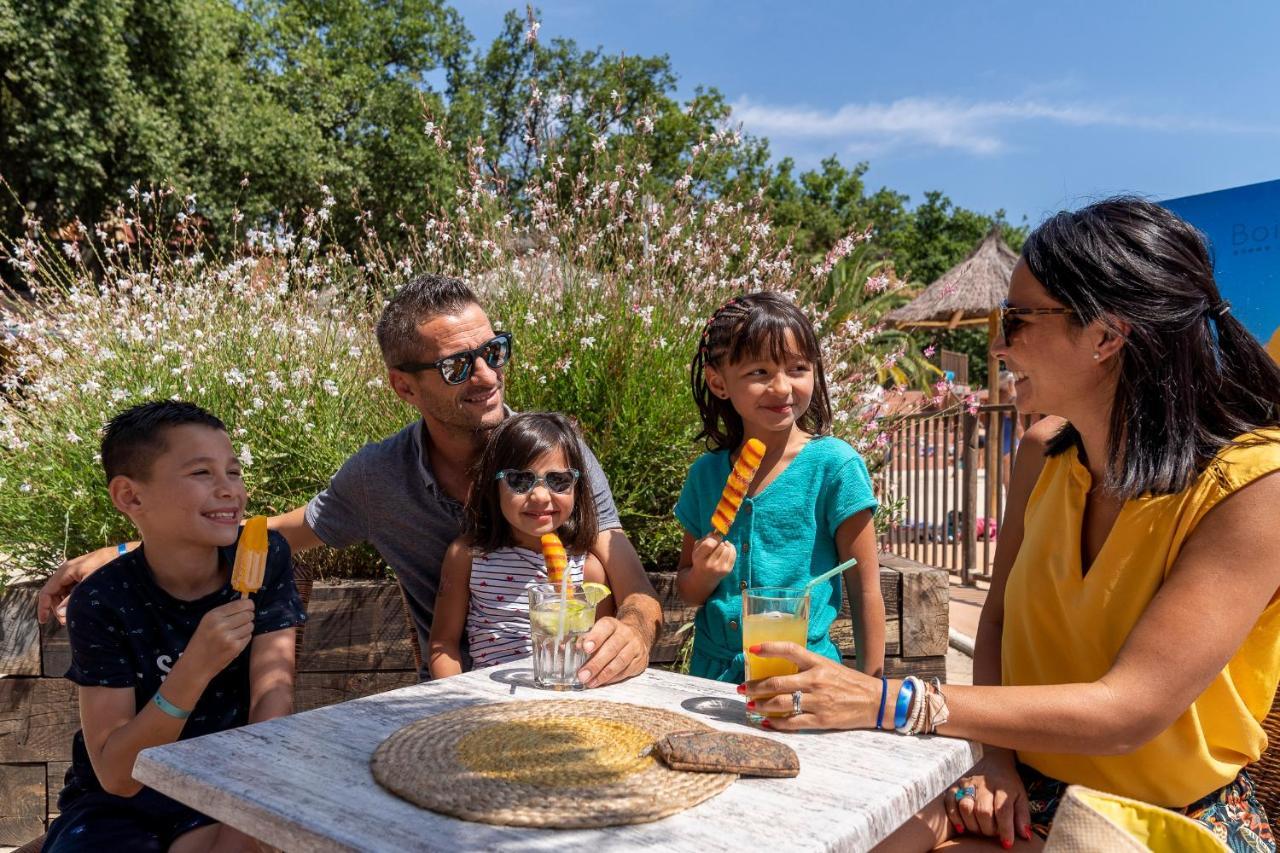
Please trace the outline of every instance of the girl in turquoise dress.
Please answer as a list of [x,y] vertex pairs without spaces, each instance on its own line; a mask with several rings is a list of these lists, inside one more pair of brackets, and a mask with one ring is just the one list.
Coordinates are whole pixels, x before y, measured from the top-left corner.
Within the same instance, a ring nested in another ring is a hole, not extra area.
[[[820,348],[811,324],[799,308],[780,294],[758,293],[732,299],[715,312],[706,325],[691,367],[691,383],[708,451],[693,463],[674,511],[685,530],[676,588],[686,604],[698,607],[690,674],[725,681],[744,681],[741,590],[750,587],[802,587],[811,579],[854,556],[857,566],[812,588],[807,648],[839,662],[840,655],[828,632],[840,609],[841,579],[847,587],[859,670],[878,676],[883,668],[885,623],[872,514],[877,506],[865,462],[851,446],[829,434],[832,418]],[[763,442],[767,450],[734,522],[723,540],[712,534],[711,517],[742,445],[752,437]]]

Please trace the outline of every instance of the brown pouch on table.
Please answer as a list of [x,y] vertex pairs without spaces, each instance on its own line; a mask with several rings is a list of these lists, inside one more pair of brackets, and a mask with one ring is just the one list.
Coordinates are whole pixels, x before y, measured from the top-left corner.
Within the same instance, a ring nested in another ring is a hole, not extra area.
[[799,774],[799,760],[794,750],[782,743],[759,736],[727,732],[692,731],[675,733],[664,736],[655,743],[654,751],[664,763],[675,770],[732,773],[748,776],[775,777],[793,777]]

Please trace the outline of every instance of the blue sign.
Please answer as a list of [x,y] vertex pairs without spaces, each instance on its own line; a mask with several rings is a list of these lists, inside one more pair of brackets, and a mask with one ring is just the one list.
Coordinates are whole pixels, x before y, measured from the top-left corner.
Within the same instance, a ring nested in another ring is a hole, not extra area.
[[1169,200],[1162,204],[1193,224],[1207,236],[1215,265],[1215,275],[1221,292],[1231,303],[1233,313],[1266,345],[1273,356],[1280,360],[1280,180],[1266,182]]

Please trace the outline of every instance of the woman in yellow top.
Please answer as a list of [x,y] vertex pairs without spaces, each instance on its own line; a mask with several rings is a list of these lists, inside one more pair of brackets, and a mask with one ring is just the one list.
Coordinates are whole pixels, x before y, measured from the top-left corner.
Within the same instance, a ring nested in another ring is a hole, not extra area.
[[928,849],[938,844],[1038,848],[1065,783],[1078,783],[1181,811],[1209,826],[1232,850],[1275,851],[1274,839],[1244,770],[1268,746],[1262,726],[1280,679],[1280,538],[1280,440],[1280,370],[1220,298],[1205,245],[1194,229],[1161,206],[1123,197],[1052,217],[1029,237],[1013,273],[1000,336],[991,347],[1016,377],[1018,411],[1053,415],[1030,428],[1017,458],[974,662],[975,687],[946,686],[945,696],[916,679],[880,681],[785,644],[765,644],[760,651],[796,661],[800,673],[743,685],[757,710],[800,713],[772,723],[779,730],[883,727],[968,738],[986,743],[984,761],[889,840],[893,849]]

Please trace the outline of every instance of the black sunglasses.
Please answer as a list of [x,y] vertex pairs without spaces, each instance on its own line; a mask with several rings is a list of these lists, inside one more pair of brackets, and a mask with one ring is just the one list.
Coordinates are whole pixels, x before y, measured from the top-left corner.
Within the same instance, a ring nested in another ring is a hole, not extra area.
[[540,476],[533,471],[518,469],[505,469],[498,472],[495,479],[504,481],[512,492],[517,495],[527,494],[540,484],[544,485],[551,492],[558,494],[568,493],[574,486],[580,475],[579,470],[571,469],[561,471],[551,470]]
[[1017,331],[1024,322],[1018,317],[1029,315],[1071,315],[1075,313],[1074,309],[1065,307],[1057,308],[1041,308],[1011,307],[1006,300],[1000,304],[999,312],[1002,337],[1007,344],[1010,340],[1013,333]]
[[433,362],[407,362],[394,366],[394,369],[408,373],[415,373],[430,369],[439,370],[445,383],[455,385],[465,382],[471,375],[474,364],[478,358],[482,358],[490,368],[496,370],[502,368],[510,358],[512,347],[513,335],[508,332],[499,332],[495,337],[476,348],[455,353]]

